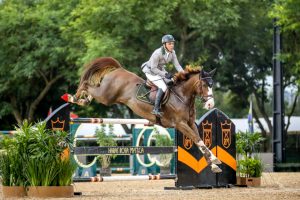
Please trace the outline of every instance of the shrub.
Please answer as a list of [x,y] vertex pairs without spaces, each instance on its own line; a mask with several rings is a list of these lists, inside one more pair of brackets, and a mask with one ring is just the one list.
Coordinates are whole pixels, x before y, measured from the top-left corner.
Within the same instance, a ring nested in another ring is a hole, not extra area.
[[3,150],[0,158],[4,161],[9,161],[10,165],[9,169],[7,162],[1,162],[0,169],[3,181],[3,184],[12,185],[46,186],[61,186],[70,185],[72,180],[72,176],[76,168],[76,164],[72,159],[63,157],[64,149],[71,149],[71,142],[67,133],[62,131],[53,131],[46,128],[46,123],[38,123],[34,126],[26,121],[22,125],[16,128],[17,132],[13,138],[5,138],[1,143]]

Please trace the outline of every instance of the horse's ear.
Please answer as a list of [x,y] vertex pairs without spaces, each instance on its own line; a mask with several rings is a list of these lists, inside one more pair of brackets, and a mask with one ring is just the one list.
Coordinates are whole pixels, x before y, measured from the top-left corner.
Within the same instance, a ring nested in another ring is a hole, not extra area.
[[205,77],[205,73],[203,69],[202,68],[200,75],[200,77],[204,78]]
[[214,69],[213,70],[209,72],[210,77],[213,77],[216,71],[216,68]]

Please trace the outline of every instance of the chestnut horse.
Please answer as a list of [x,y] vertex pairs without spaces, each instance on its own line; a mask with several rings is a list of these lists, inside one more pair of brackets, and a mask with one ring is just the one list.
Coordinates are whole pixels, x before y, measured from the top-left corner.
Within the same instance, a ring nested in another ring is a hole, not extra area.
[[[120,63],[114,59],[109,57],[105,58],[99,58],[87,65],[84,73],[82,74],[80,83],[76,95],[68,95],[68,102],[80,105],[87,105],[93,99],[105,105],[111,105],[117,103],[125,104],[139,116],[157,124],[157,117],[151,113],[153,105],[144,102],[137,99],[136,95],[139,85],[145,82],[143,79],[121,67]],[[214,100],[212,94],[212,78],[213,72],[208,73],[200,69],[193,69],[189,67],[183,71],[175,74],[174,79],[176,84],[171,89],[170,97],[166,104],[162,106],[163,115],[159,121],[161,126],[175,128],[188,137],[195,143],[203,154],[207,162],[214,173],[218,173],[222,171],[216,164],[221,164],[220,160],[207,148],[199,136],[195,120],[196,116],[195,109],[195,99],[198,94],[204,102],[204,108],[211,109],[214,105]]]

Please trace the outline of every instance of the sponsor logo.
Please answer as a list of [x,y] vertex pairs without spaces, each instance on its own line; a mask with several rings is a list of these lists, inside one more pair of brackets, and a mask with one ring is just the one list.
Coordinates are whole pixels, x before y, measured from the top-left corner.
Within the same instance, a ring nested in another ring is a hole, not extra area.
[[202,121],[203,135],[203,140],[204,144],[208,147],[206,148],[210,148],[212,144],[212,123],[209,123],[207,119],[205,123],[203,122]]
[[60,131],[64,130],[65,122],[65,120],[60,121],[58,116],[56,121],[51,120],[52,128],[52,130],[60,130]]
[[193,145],[193,141],[189,138],[185,136],[183,136],[183,144],[185,148],[185,149],[189,150]]
[[224,123],[221,123],[222,135],[222,144],[225,148],[229,148],[231,144],[231,122],[228,123],[226,119]]

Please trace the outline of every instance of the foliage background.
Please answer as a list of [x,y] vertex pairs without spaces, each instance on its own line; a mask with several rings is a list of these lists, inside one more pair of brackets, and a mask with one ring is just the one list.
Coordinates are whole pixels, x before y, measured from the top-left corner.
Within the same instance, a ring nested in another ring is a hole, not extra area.
[[[299,34],[300,18],[298,10],[300,2],[296,0],[218,0],[191,0],[187,1],[179,0],[144,1],[136,0],[70,0],[66,1],[54,0],[50,1],[42,0],[1,0],[0,6],[0,129],[11,129],[16,123],[20,123],[25,119],[32,121],[45,118],[50,107],[57,108],[61,103],[60,96],[64,93],[75,93],[80,74],[86,64],[96,57],[109,56],[116,58],[127,69],[144,77],[139,66],[148,59],[153,51],[160,46],[161,36],[168,33],[173,34],[177,40],[176,51],[182,66],[193,63],[203,65],[206,70],[217,68],[217,74],[215,78],[215,94],[216,106],[232,118],[246,117],[248,112],[250,95],[254,95],[254,117],[260,125],[259,117],[263,117],[271,131],[272,126],[269,118],[272,114],[272,90],[268,79],[272,74],[273,19],[278,18],[277,23],[282,27],[283,45],[283,53],[279,56],[284,64],[284,88],[292,88],[292,92],[289,96],[285,109],[287,115],[300,115],[300,107],[298,102],[300,73],[299,62]],[[125,107],[117,105],[109,107],[94,103],[86,108],[73,107],[80,116],[99,117],[137,117]],[[197,105],[198,117],[204,112],[199,102]],[[269,135],[270,131],[265,130],[261,125],[263,136]]]

